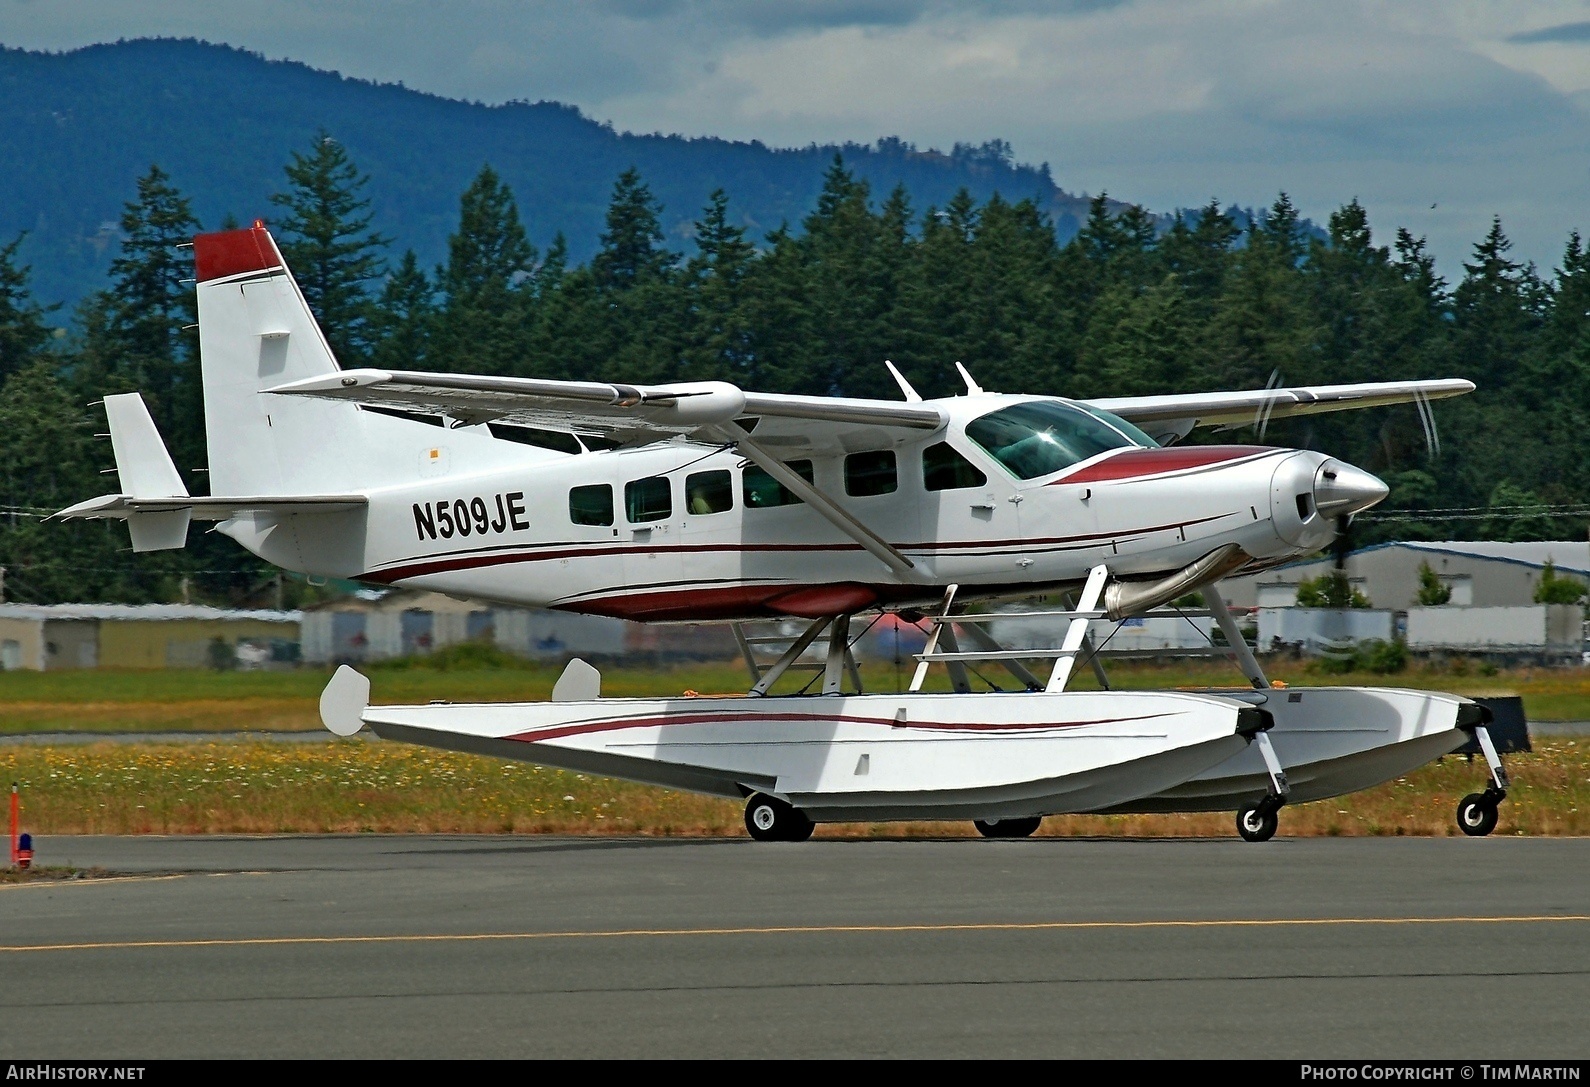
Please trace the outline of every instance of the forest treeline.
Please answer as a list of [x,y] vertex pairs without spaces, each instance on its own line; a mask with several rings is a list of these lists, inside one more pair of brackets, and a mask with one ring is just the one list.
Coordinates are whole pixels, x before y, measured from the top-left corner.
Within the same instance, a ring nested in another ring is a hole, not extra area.
[[[1381,246],[1356,200],[1333,212],[1324,235],[1305,229],[1287,195],[1243,225],[1215,201],[1165,227],[1147,212],[1096,198],[1082,230],[1064,245],[1034,202],[957,195],[941,207],[915,207],[904,189],[875,194],[836,157],[806,218],[755,238],[733,221],[730,195],[719,190],[700,211],[689,250],[670,249],[660,224],[663,210],[634,168],[616,178],[595,256],[575,265],[561,235],[541,251],[528,239],[512,191],[488,165],[463,192],[445,263],[425,268],[411,250],[389,262],[394,240],[375,232],[366,178],[339,142],[322,133],[287,163],[268,221],[342,365],[647,382],[717,378],[764,391],[898,397],[882,363],[891,359],[926,396],[956,392],[958,360],[988,389],[1082,397],[1429,377],[1467,377],[1478,393],[1434,405],[1435,433],[1411,406],[1271,424],[1262,440],[1321,449],[1377,472],[1392,485],[1391,499],[1355,528],[1355,539],[1583,539],[1587,526],[1585,435],[1590,408],[1590,257],[1578,232],[1568,234],[1560,265],[1546,272],[1514,260],[1500,220],[1474,245],[1458,282],[1444,280],[1423,240],[1404,230]],[[7,601],[296,600],[312,589],[280,585],[273,571],[224,538],[195,527],[187,551],[132,556],[122,525],[43,522],[39,516],[113,487],[99,397],[140,390],[195,494],[207,489],[189,241],[200,225],[186,196],[152,165],[126,203],[106,286],[68,314],[39,305],[17,255],[20,237],[0,246],[0,557]],[[1250,427],[1231,435],[1195,434],[1190,440],[1259,440]]]

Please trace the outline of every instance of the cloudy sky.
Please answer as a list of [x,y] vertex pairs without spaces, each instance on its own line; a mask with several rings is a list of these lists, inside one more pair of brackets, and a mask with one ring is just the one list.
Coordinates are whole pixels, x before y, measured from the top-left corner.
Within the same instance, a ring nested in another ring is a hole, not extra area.
[[1590,234],[1590,0],[825,0],[366,0],[0,0],[0,43],[58,50],[125,37],[188,35],[449,96],[487,101],[556,99],[623,129],[756,138],[778,146],[897,135],[927,147],[1005,137],[1023,161],[1047,161],[1063,189],[1108,193],[1159,210],[1220,200],[1263,205],[1283,188],[1316,220],[1357,195],[1386,242],[1398,224],[1428,236],[1449,276],[1499,213],[1520,257],[1554,267],[1570,228]]

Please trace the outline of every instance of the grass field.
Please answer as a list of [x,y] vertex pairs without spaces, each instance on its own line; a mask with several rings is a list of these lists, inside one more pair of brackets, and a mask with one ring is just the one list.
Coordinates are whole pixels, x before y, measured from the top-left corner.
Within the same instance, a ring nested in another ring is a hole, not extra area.
[[[317,699],[330,673],[317,668],[286,672],[135,671],[0,672],[0,734],[36,732],[145,732],[318,730]],[[1383,685],[1445,690],[1465,695],[1521,695],[1530,721],[1590,720],[1590,668],[1518,669],[1483,675],[1476,670],[1416,668],[1394,675],[1353,674],[1338,676],[1311,671],[1304,662],[1284,661],[1270,665],[1271,677],[1293,685]],[[440,698],[456,701],[538,700],[548,697],[559,670],[529,664],[510,668],[372,668],[373,700],[379,703],[421,703]],[[744,669],[733,661],[666,668],[611,668],[604,670],[603,693],[608,696],[671,695],[693,690],[702,693],[743,693],[747,685]],[[1128,689],[1239,684],[1241,680],[1231,665],[1211,662],[1171,664],[1113,663],[1110,668],[1111,683]],[[895,692],[910,674],[887,663],[866,663],[861,667],[868,690]],[[793,691],[810,677],[803,673],[781,682],[778,692]],[[990,679],[1006,688],[1015,686],[1006,673],[984,669]],[[1084,690],[1093,684],[1092,674],[1084,668],[1073,685]],[[928,689],[944,689],[946,680],[936,668]]]
[[[503,761],[368,739],[275,741],[13,745],[0,748],[0,779],[21,783],[25,828],[41,838],[68,833],[251,833],[362,832],[638,834],[688,836],[742,834],[741,804]],[[1453,812],[1459,798],[1484,786],[1484,762],[1449,756],[1402,779],[1348,797],[1284,809],[1282,835],[1455,835]],[[1504,806],[1499,834],[1580,835],[1590,833],[1590,740],[1546,738],[1532,752],[1507,759],[1515,784]],[[1068,816],[1046,819],[1041,834],[1094,836],[1227,836],[1233,833],[1231,813],[1177,816]],[[822,836],[961,836],[974,834],[969,822],[822,826]]]

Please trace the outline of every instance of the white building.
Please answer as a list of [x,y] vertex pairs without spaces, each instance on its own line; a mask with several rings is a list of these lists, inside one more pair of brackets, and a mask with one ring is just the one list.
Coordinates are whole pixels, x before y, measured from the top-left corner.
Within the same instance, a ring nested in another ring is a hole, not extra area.
[[[1377,608],[1400,612],[1417,605],[1420,565],[1427,562],[1451,592],[1450,606],[1496,607],[1533,605],[1535,589],[1547,560],[1553,562],[1558,574],[1590,582],[1590,543],[1582,540],[1520,543],[1489,542],[1400,542],[1375,545],[1348,554],[1345,569],[1350,581]],[[1335,557],[1328,555],[1252,575],[1225,579],[1221,584],[1223,594],[1234,607],[1291,607],[1297,604],[1297,585],[1333,570]]]

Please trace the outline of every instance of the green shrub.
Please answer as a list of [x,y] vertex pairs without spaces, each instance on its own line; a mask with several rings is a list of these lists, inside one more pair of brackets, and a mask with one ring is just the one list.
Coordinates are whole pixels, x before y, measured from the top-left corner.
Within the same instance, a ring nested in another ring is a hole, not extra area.
[[1315,663],[1314,670],[1328,675],[1344,675],[1356,672],[1366,672],[1383,675],[1398,673],[1406,669],[1408,662],[1406,646],[1400,641],[1384,641],[1377,638],[1358,643],[1351,648],[1327,653]]
[[1332,570],[1316,578],[1303,581],[1298,584],[1297,599],[1298,606],[1308,608],[1347,609],[1366,609],[1372,606],[1371,601],[1358,589],[1352,586],[1345,572],[1341,570]]
[[1445,605],[1450,602],[1452,591],[1450,586],[1442,581],[1427,561],[1421,562],[1418,573],[1419,587],[1416,597],[1416,604],[1423,606],[1436,606]]
[[1399,640],[1386,641],[1375,639],[1360,643],[1354,655],[1358,658],[1362,670],[1377,674],[1392,674],[1404,671],[1409,663],[1405,644]]
[[1540,580],[1536,587],[1533,597],[1535,603],[1556,604],[1571,604],[1578,603],[1585,598],[1586,588],[1583,583],[1571,577],[1557,575],[1554,563],[1549,558],[1543,568]]

